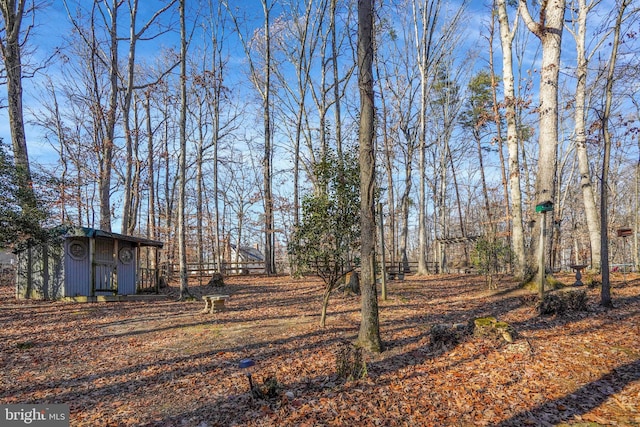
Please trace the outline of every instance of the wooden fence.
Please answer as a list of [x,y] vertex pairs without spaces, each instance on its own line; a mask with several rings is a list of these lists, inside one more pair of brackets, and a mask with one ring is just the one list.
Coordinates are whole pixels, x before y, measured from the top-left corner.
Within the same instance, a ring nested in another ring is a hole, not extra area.
[[[187,263],[187,275],[193,277],[204,277],[213,275],[214,273],[221,272],[224,276],[241,275],[262,274],[265,272],[263,263],[249,262],[228,262],[222,264],[220,270],[216,263]],[[393,277],[416,273],[419,262],[411,261],[407,263],[397,262],[392,263],[388,261],[385,265],[387,273]],[[170,279],[175,278],[179,276],[180,268],[178,264],[167,263],[163,267],[161,274]],[[438,268],[437,263],[431,262],[427,262],[427,270],[432,273],[438,273]]]
[[[187,275],[200,277],[213,275],[215,273],[219,272],[226,276],[235,275],[239,275],[260,274],[264,273],[264,263],[248,262],[224,262],[219,268],[217,263],[187,263]],[[180,270],[179,264],[173,264],[169,263],[165,264],[164,271],[168,278],[174,278],[179,276]]]

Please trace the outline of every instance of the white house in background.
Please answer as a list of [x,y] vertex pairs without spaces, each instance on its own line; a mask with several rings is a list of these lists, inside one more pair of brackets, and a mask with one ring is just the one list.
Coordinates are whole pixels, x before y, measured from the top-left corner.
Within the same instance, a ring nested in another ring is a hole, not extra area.
[[5,268],[10,268],[16,264],[17,260],[16,256],[10,251],[4,250],[0,250],[0,268],[4,269]]
[[225,264],[225,274],[260,274],[264,273],[264,256],[262,253],[257,247],[243,246],[238,247],[233,244],[229,244]]
[[0,250],[0,285],[6,285],[14,282],[14,270],[17,263],[17,257],[11,252],[7,250]]

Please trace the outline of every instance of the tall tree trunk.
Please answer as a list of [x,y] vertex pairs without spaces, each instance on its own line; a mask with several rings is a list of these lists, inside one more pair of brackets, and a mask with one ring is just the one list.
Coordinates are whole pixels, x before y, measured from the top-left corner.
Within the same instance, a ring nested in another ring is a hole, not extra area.
[[[175,234],[173,234],[174,196],[176,188],[174,179],[173,185],[171,185],[171,156],[169,154],[169,130],[170,126],[169,117],[169,103],[170,101],[165,92],[164,100],[164,109],[163,146],[164,168],[164,179],[163,183],[164,191],[164,196],[165,235],[164,237],[168,243],[166,251],[168,263],[172,265],[175,263]],[[158,170],[159,180],[161,171]],[[178,172],[177,177],[181,176]]]
[[[467,235],[462,210],[460,194],[457,178],[456,170],[451,151],[450,145],[447,138],[445,141],[445,146],[447,155],[451,168],[457,207],[458,215],[458,221],[460,229],[461,236],[465,239]],[[470,258],[466,243],[465,242],[463,249],[465,266],[470,265]],[[484,179],[484,173],[482,163],[480,163],[480,168],[483,172],[481,173]]]
[[223,44],[225,29],[223,22],[223,5],[219,2],[209,1],[210,12],[212,56],[211,67],[215,81],[213,89],[212,112],[212,119],[213,123],[212,130],[213,134],[212,143],[213,147],[212,168],[214,216],[213,221],[213,249],[217,270],[222,273],[221,222],[220,220],[219,159],[221,132],[222,127],[220,113],[223,99],[224,81],[224,72],[226,65],[223,56]]
[[155,176],[155,166],[154,159],[155,155],[154,142],[154,135],[152,125],[151,108],[150,103],[151,89],[147,89],[145,92],[145,117],[147,137],[147,170],[148,175],[147,179],[148,193],[148,213],[147,237],[150,239],[156,239],[156,214],[155,205],[156,201]]
[[635,222],[633,238],[634,259],[634,263],[636,272],[640,271],[640,249],[639,245],[640,223],[640,134],[637,135],[638,149],[639,157],[636,165],[635,176],[635,190],[634,194],[635,198]]
[[[448,224],[447,218],[448,214],[447,205],[447,157],[445,146],[439,152],[440,158],[438,167],[440,174],[435,195],[436,201],[435,205],[436,213],[436,224],[439,228],[439,235],[437,229],[434,234],[442,239],[449,237]],[[438,266],[438,272],[441,274],[448,272],[447,263],[447,247],[444,240],[438,243],[438,254],[437,258]],[[446,140],[442,143],[449,143]]]
[[122,222],[122,232],[125,234],[132,234],[135,224],[135,220],[132,216],[131,208],[132,202],[133,147],[132,134],[130,119],[131,106],[133,95],[135,52],[136,39],[135,28],[137,13],[137,0],[133,0],[131,4],[130,17],[131,18],[129,30],[129,48],[127,62],[127,70],[126,87],[122,109],[125,144],[125,163],[123,207]]
[[0,7],[4,24],[4,34],[0,34],[0,47],[4,61],[4,67],[7,89],[7,103],[14,161],[19,189],[19,203],[24,213],[32,213],[38,208],[32,182],[24,124],[23,104],[22,69],[22,42],[20,41],[22,21],[25,15],[25,6],[28,0],[1,0]]
[[265,256],[264,265],[266,275],[276,273],[274,245],[275,247],[275,236],[273,212],[272,177],[272,160],[273,154],[271,128],[270,95],[271,90],[271,53],[270,20],[271,7],[266,0],[261,0],[264,16],[264,44],[265,48],[264,65],[264,79],[259,78],[251,53],[250,48],[243,36],[237,19],[227,1],[223,2],[225,7],[230,14],[236,29],[249,64],[251,78],[263,101],[264,151],[262,162],[263,179],[264,229]]
[[607,307],[612,307],[610,287],[608,239],[608,179],[611,148],[612,141],[609,126],[613,93],[614,76],[617,57],[617,53],[620,42],[620,33],[622,23],[626,9],[632,0],[623,0],[619,7],[614,29],[614,35],[611,44],[612,49],[606,78],[605,97],[605,103],[601,118],[602,132],[604,144],[604,150],[602,170],[601,197],[600,215],[601,221],[600,227],[601,239],[601,261],[602,277],[601,298],[600,305]]
[[[219,195],[219,146],[220,140],[219,136],[220,130],[220,108],[222,84],[220,81],[215,88],[216,94],[214,104],[214,130],[213,152],[212,165],[214,204],[214,245],[213,243],[217,271],[222,273],[222,261],[220,241],[221,237],[220,230],[220,218]],[[223,69],[221,65],[219,69]]]
[[185,7],[186,0],[180,0],[179,4],[180,22],[180,108],[179,129],[180,137],[179,192],[178,225],[178,246],[180,269],[180,299],[185,299],[191,296],[188,286],[187,263],[187,239],[186,230],[187,226],[186,197],[186,159],[187,155],[186,138],[187,100],[186,81],[187,77],[186,70],[187,48],[186,38]]
[[[395,203],[392,152],[391,140],[389,134],[387,123],[388,110],[383,88],[379,84],[382,109],[382,115],[379,119],[382,129],[382,133],[384,152],[385,167],[387,180],[387,199],[388,203],[390,239],[391,244],[389,250],[391,257],[390,262],[393,266],[395,262],[396,243],[395,234]],[[382,241],[384,244],[384,228],[381,228],[382,236]],[[377,71],[378,77],[381,72]]]
[[[60,173],[60,222],[62,224],[72,223],[66,212],[67,208],[67,178],[69,166],[68,159],[69,155],[67,154],[70,150],[67,139],[55,88],[53,82],[49,79],[46,83],[52,97],[55,133],[59,143],[59,153],[62,170]],[[78,212],[78,217],[81,218],[81,212]],[[77,225],[81,226],[82,224],[78,222]],[[80,183],[75,184],[79,186]]]
[[[565,0],[551,0],[540,5],[541,22],[535,22],[530,14],[525,0],[520,0],[519,6],[520,13],[530,31],[540,39],[542,47],[542,60],[540,76],[539,103],[539,132],[538,163],[534,199],[537,204],[555,200],[555,182],[557,170],[558,126],[558,88],[562,34],[564,24]],[[546,272],[539,270],[536,260],[539,259],[539,253],[544,250],[552,233],[546,233],[547,238],[541,248],[536,239],[532,239],[529,263],[531,270],[536,272],[536,280]],[[533,231],[533,236],[537,236],[540,232],[541,221],[536,221]]]
[[[426,258],[427,242],[426,211],[426,137],[427,119],[426,115],[428,90],[428,73],[430,69],[432,41],[439,10],[439,5],[432,1],[424,4],[422,11],[418,13],[413,2],[414,11],[416,47],[418,52],[418,67],[420,74],[421,97],[418,139],[419,151],[419,159],[418,174],[419,178],[418,235],[418,263],[417,274],[428,274]],[[420,18],[421,28],[417,25]]]
[[636,137],[638,141],[638,163],[636,163],[636,182],[634,195],[635,201],[635,210],[634,221],[635,225],[633,229],[636,231],[633,234],[633,264],[635,265],[636,271],[640,271],[640,249],[638,246],[638,234],[640,234],[640,133]]
[[375,275],[375,242],[376,238],[375,203],[375,164],[374,125],[375,119],[372,62],[373,64],[373,19],[374,15],[373,0],[358,0],[358,81],[360,96],[359,155],[361,204],[360,208],[361,234],[361,321],[358,338],[359,344],[373,352],[382,352],[379,324],[377,293]]
[[[141,183],[140,179],[142,174],[141,173],[142,162],[140,158],[140,138],[141,132],[135,130],[133,137],[133,173],[131,183],[132,190],[130,219],[130,224],[126,234],[133,235],[138,224],[141,199],[141,194],[140,187]],[[142,124],[139,120],[139,112],[138,108],[139,100],[135,96],[133,115],[136,130],[141,128]]]
[[495,238],[495,225],[493,221],[491,210],[487,185],[484,167],[484,158],[482,153],[481,138],[478,131],[475,128],[473,131],[474,138],[476,142],[476,146],[478,155],[478,168],[480,172],[483,196],[485,208],[487,219],[489,226],[491,238]]
[[[343,162],[342,135],[341,106],[340,83],[340,77],[338,68],[338,46],[336,26],[336,14],[337,0],[331,0],[330,11],[331,42],[333,82],[335,123],[336,141],[336,150],[339,162]],[[342,173],[343,167],[338,170]]]
[[523,279],[525,270],[525,256],[524,233],[522,217],[522,197],[520,177],[519,147],[516,116],[516,101],[514,83],[512,50],[515,33],[517,26],[517,17],[514,27],[510,29],[506,5],[507,0],[496,0],[496,5],[498,9],[498,18],[500,26],[500,32],[502,52],[502,69],[504,92],[505,114],[507,129],[507,136],[509,182],[512,218],[511,223],[512,234],[511,243],[514,254],[514,276],[519,279]]
[[115,131],[117,116],[117,106],[119,90],[118,81],[119,76],[118,63],[118,38],[117,33],[118,11],[121,3],[117,0],[112,0],[112,6],[110,10],[111,18],[111,23],[109,29],[110,44],[109,55],[109,100],[106,118],[105,131],[105,136],[102,146],[101,166],[99,183],[100,205],[100,229],[107,231],[111,231],[112,224],[111,211],[111,179],[113,164],[113,156],[115,144]]
[[587,148],[586,125],[586,99],[588,64],[585,49],[587,26],[587,15],[592,6],[587,7],[585,0],[578,0],[579,5],[578,14],[578,32],[574,35],[576,43],[577,58],[574,127],[576,150],[580,175],[580,183],[591,249],[591,268],[596,271],[600,271],[600,253],[601,249],[600,234],[600,222],[591,174]]
[[263,179],[264,188],[265,232],[265,273],[268,275],[276,273],[275,258],[275,245],[274,220],[272,186],[272,159],[273,155],[271,129],[270,95],[271,89],[270,77],[271,75],[271,51],[270,28],[270,7],[267,3],[267,0],[262,0],[263,11],[265,19],[264,23],[265,39],[265,52],[263,102],[264,138]]
[[136,182],[139,176],[138,171],[139,163],[135,157],[135,146],[137,145],[139,136],[138,130],[138,122],[134,118],[134,129],[132,129],[130,117],[132,102],[134,98],[135,84],[136,51],[137,43],[150,26],[167,10],[174,4],[175,0],[167,2],[162,8],[155,12],[149,20],[138,30],[137,28],[138,0],[131,0],[128,2],[130,19],[129,28],[129,41],[125,85],[123,90],[124,94],[122,109],[125,144],[125,163],[122,231],[126,234],[133,234],[135,230],[137,213],[136,206],[139,202],[139,194],[136,190]]
[[[511,214],[507,177],[503,148],[502,118],[500,112],[500,106],[498,101],[497,88],[497,77],[495,73],[494,58],[494,50],[493,46],[495,37],[495,14],[492,13],[493,17],[490,23],[489,58],[489,69],[491,81],[491,93],[493,120],[496,126],[496,135],[500,164],[501,178],[503,187],[506,230],[510,240],[512,235],[511,230],[512,229],[510,220]],[[492,232],[492,238],[496,239],[497,223]],[[513,264],[511,264],[510,269],[513,269]]]
[[[409,269],[409,263],[407,251],[408,243],[408,230],[409,220],[410,198],[412,186],[412,170],[413,172],[412,160],[415,146],[411,139],[407,139],[407,151],[405,159],[404,189],[400,199],[401,223],[399,242],[399,249],[403,271],[408,273]],[[409,136],[410,132],[405,132],[405,135]]]
[[[196,147],[196,232],[198,270],[203,271],[204,255],[204,229],[203,225],[204,211],[204,178],[203,169],[205,145],[203,131],[206,119],[203,120],[202,101],[200,101],[198,106],[199,112],[197,121],[198,123],[197,127],[198,139]],[[199,285],[202,285],[202,274],[199,274]]]

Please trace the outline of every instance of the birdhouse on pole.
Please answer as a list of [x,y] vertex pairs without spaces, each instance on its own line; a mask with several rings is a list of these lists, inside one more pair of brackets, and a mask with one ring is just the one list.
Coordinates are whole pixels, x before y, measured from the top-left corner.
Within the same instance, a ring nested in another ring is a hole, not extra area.
[[627,237],[633,234],[633,230],[630,228],[621,228],[617,230],[617,236],[620,237]]
[[553,211],[553,206],[554,206],[553,202],[549,201],[545,201],[535,206],[537,207],[535,208],[537,213],[544,213],[548,212]]

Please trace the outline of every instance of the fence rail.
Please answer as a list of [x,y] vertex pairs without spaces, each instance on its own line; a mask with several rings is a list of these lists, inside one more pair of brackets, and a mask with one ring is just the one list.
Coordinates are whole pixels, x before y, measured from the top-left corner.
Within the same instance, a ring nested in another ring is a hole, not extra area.
[[[234,275],[264,274],[264,263],[251,262],[230,262],[222,263],[219,269],[217,263],[187,263],[187,275],[192,277],[208,276],[218,272],[228,276]],[[401,262],[388,262],[384,265],[388,274],[398,275],[416,273],[418,266],[418,261],[410,261],[405,263]],[[164,264],[162,272],[169,278],[174,278],[179,276],[180,268],[178,264],[170,263]],[[426,262],[427,271],[434,273],[438,273],[438,267],[436,262]]]
[[[224,275],[238,275],[259,274],[264,273],[264,264],[255,262],[224,262],[219,267],[217,263],[187,263],[187,276],[202,276],[211,275],[218,272]],[[172,278],[178,276],[180,271],[180,265],[168,263],[165,268],[166,274],[169,278]]]
[[158,293],[159,287],[159,272],[154,268],[150,268],[140,267],[138,270],[138,275],[137,292],[140,293],[153,292]]

